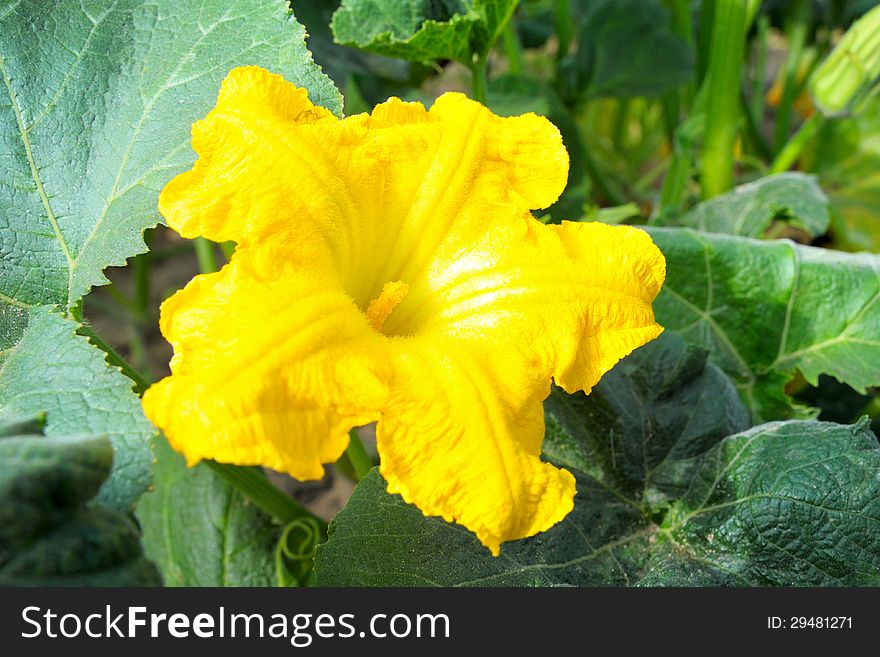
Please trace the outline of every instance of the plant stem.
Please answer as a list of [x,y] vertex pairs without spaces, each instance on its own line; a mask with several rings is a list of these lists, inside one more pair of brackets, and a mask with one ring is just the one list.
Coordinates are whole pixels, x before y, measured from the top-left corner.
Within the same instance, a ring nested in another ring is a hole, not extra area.
[[204,464],[225,481],[240,491],[258,506],[283,524],[288,524],[298,518],[311,518],[319,522],[322,528],[326,528],[326,522],[316,516],[310,511],[275,487],[260,468],[253,466],[240,466],[221,463],[207,459]]
[[824,117],[820,112],[816,112],[803,123],[799,129],[788,141],[776,157],[771,165],[769,173],[772,174],[782,173],[790,169],[798,160],[805,146],[816,134],[824,122]]
[[620,153],[624,152],[626,144],[627,133],[629,125],[631,104],[630,99],[626,98],[617,99],[617,110],[613,127],[612,139],[615,149]]
[[193,241],[197,259],[201,273],[212,273],[218,270],[214,248],[214,243],[202,237],[196,237]]
[[134,288],[134,297],[133,302],[140,321],[146,321],[148,316],[150,293],[150,281],[151,253],[149,250],[151,246],[151,232],[146,232],[143,237],[149,251],[135,257],[132,262],[132,268]]
[[[672,24],[673,32],[684,39],[688,46],[693,46],[694,40],[690,0],[666,0],[666,5],[672,17]],[[678,126],[679,112],[679,105],[683,106],[686,112],[690,109],[694,95],[694,81],[692,80],[682,88],[668,92],[664,97],[664,110],[669,102],[669,115],[675,117],[675,126]],[[671,140],[671,133],[667,123],[667,129]],[[672,98],[676,99],[673,104]]]
[[765,79],[769,46],[769,37],[770,21],[768,15],[762,14],[758,17],[757,27],[758,43],[757,55],[754,67],[754,73],[752,81],[752,94],[750,108],[751,117],[756,126],[760,129],[764,115]]
[[748,104],[748,100],[744,93],[740,93],[742,114],[745,120],[746,133],[749,140],[754,147],[758,154],[766,163],[772,156],[770,149],[764,138]]
[[679,90],[672,90],[663,95],[661,102],[663,114],[663,120],[666,137],[671,148],[674,143],[675,131],[680,121],[681,109]]
[[740,102],[740,84],[744,46],[747,5],[741,0],[717,0],[714,4],[711,44],[706,84],[708,84],[706,130],[703,147],[703,156],[701,181],[703,198],[709,198],[725,192],[731,188],[733,180],[733,155],[738,133]]
[[776,115],[773,144],[774,152],[778,153],[788,138],[790,133],[793,104],[798,92],[798,74],[802,60],[811,18],[812,8],[807,0],[795,0],[790,21],[787,27],[787,37],[789,49],[783,72],[783,89]]
[[478,56],[471,67],[472,79],[472,95],[475,100],[485,105],[487,102],[488,93],[487,80],[488,52]]
[[670,214],[677,213],[681,210],[682,200],[690,168],[690,160],[685,154],[676,153],[673,157],[661,191],[660,206],[660,214]]
[[522,47],[513,17],[511,16],[506,25],[502,33],[502,45],[503,51],[507,60],[510,73],[518,75],[522,73],[523,69],[523,56]]
[[571,0],[555,0],[554,5],[554,25],[558,40],[557,61],[560,60],[568,54],[573,35],[574,27],[574,22],[571,15]]
[[366,451],[355,428],[349,431],[350,441],[345,453],[354,471],[355,476],[357,480],[361,480],[369,473],[373,466],[372,460]]
[[235,250],[236,246],[235,242],[227,241],[220,244],[220,249],[227,261],[231,260],[233,254]]
[[697,47],[697,84],[701,86],[704,82],[709,69],[710,53],[713,45],[712,32],[717,3],[713,1],[705,1],[700,3],[699,28],[698,33],[699,37]]

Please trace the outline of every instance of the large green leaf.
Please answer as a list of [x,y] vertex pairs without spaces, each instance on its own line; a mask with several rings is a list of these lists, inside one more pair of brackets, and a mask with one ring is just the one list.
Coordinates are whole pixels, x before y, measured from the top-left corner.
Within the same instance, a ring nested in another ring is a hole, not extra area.
[[496,559],[465,529],[437,518],[425,518],[418,509],[385,492],[385,484],[377,470],[361,481],[347,507],[331,523],[329,541],[318,549],[316,568],[321,585],[422,585],[455,586],[490,585],[880,585],[880,447],[864,422],[854,427],[811,421],[772,423],[722,438],[725,425],[736,430],[747,416],[730,383],[712,364],[699,368],[699,353],[685,348],[680,340],[667,340],[643,349],[628,371],[612,371],[585,402],[566,404],[555,391],[548,404],[547,454],[576,473],[578,489],[573,512],[548,532],[504,545]]
[[169,179],[193,164],[189,127],[212,107],[221,80],[233,66],[259,64],[308,89],[313,100],[338,112],[342,103],[338,92],[312,61],[304,43],[304,32],[281,0],[206,0],[197,4],[162,0],[132,0],[47,3],[40,0],[0,0],[0,239],[0,294],[27,305],[57,304],[69,308],[93,286],[106,283],[102,270],[146,249],[141,233],[158,222],[157,193]]
[[137,397],[132,392],[132,382],[105,362],[104,353],[93,347],[86,338],[75,334],[79,325],[47,307],[34,307],[15,316],[24,333],[15,345],[0,344],[0,415],[29,415],[40,412],[47,413],[46,434],[51,437],[63,437],[86,432],[108,436],[115,451],[112,472],[98,495],[98,501],[120,511],[129,512],[137,499],[149,486],[151,461],[150,438],[155,431],[144,415]]
[[694,228],[702,231],[760,238],[776,219],[803,230],[812,238],[826,233],[830,221],[829,201],[816,182],[814,177],[794,172],[761,178],[753,182],[743,185],[728,193],[700,203],[687,213],[673,222],[668,218],[662,223],[673,223]]
[[703,453],[722,438],[749,427],[749,415],[732,384],[721,370],[707,361],[708,354],[703,349],[688,345],[676,334],[668,332],[623,360],[605,376],[590,395],[568,395],[556,388],[545,403],[547,432],[543,448],[544,455],[559,465],[591,474],[630,496],[645,494],[654,502],[675,491],[675,473],[694,456]]
[[334,14],[331,27],[337,42],[391,57],[431,64],[438,60],[451,59],[470,65],[475,55],[485,54],[493,44],[516,7],[518,0],[343,0],[339,10]]
[[561,75],[568,97],[578,98],[658,96],[691,80],[693,73],[693,55],[686,41],[673,32],[669,13],[660,0],[596,0],[588,4],[580,22],[577,51],[563,59]]
[[[707,583],[818,586],[841,585],[880,585],[880,448],[866,418],[854,426],[798,421],[768,423],[722,441],[695,462],[697,467],[687,477],[688,490],[670,511],[662,531],[675,548],[706,569],[701,578]],[[652,564],[651,579],[659,583],[668,577],[663,563]]]
[[156,463],[154,469],[155,489],[143,497],[138,507],[137,516],[143,528],[145,553],[158,565],[167,586],[273,586],[276,582],[274,551],[282,530],[279,525],[203,464],[188,469],[183,457],[173,451],[164,438],[160,437],[155,440]]
[[860,391],[880,383],[880,255],[846,253],[796,245],[785,240],[767,241],[696,232],[689,229],[651,228],[650,233],[667,258],[667,279],[655,305],[658,322],[689,340],[708,349],[714,362],[732,377],[757,421],[812,415],[809,410],[795,406],[783,389],[796,369],[801,371],[808,382],[815,385],[820,374],[828,374]]
[[40,423],[6,417],[0,420],[0,585],[79,586],[129,586],[161,583],[155,567],[143,557],[136,526],[125,516],[96,504],[90,503],[110,471],[114,450],[104,436],[75,436],[56,438],[32,435]]

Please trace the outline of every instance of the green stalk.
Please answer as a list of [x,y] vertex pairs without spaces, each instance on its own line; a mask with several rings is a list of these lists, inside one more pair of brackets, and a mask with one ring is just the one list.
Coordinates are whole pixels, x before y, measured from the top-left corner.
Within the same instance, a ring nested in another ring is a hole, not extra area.
[[345,453],[354,471],[355,476],[357,480],[361,480],[369,473],[373,466],[372,461],[365,449],[356,430],[353,429],[349,431],[350,441]]
[[227,241],[220,244],[220,249],[227,261],[231,260],[233,254],[235,250],[236,246],[235,242]]
[[227,464],[206,460],[204,464],[225,481],[241,492],[263,510],[285,525],[299,518],[309,518],[317,521],[324,530],[327,524],[304,507],[274,486],[268,479],[265,473],[259,467],[251,466],[240,466]]
[[571,15],[571,0],[554,0],[554,23],[556,34],[558,39],[557,62],[567,55],[572,41],[574,29],[574,22]]
[[815,112],[812,116],[803,123],[799,129],[791,138],[780,151],[771,165],[769,173],[772,174],[781,173],[790,169],[798,160],[806,144],[815,136],[822,125],[824,124],[825,118],[820,112]]
[[752,82],[752,93],[750,111],[753,121],[757,126],[761,125],[764,113],[765,80],[769,45],[769,37],[770,21],[768,15],[762,14],[758,17],[757,28],[758,49]]
[[667,140],[671,147],[674,143],[675,131],[679,124],[681,115],[681,110],[680,95],[678,89],[665,93],[661,100],[663,115],[664,128]]
[[681,209],[682,201],[690,167],[690,160],[685,154],[677,153],[672,160],[661,191],[660,206],[660,214],[671,214],[678,213]]
[[481,54],[476,59],[471,67],[472,79],[472,95],[475,100],[485,105],[487,102],[488,93],[487,80],[488,54]]
[[807,0],[795,0],[792,16],[786,30],[789,49],[783,72],[783,90],[779,105],[777,109],[773,143],[774,152],[778,152],[786,142],[790,134],[793,105],[799,89],[798,80],[798,74],[803,56],[810,24],[812,8]]
[[699,37],[697,53],[697,83],[702,86],[708,73],[710,56],[713,44],[712,33],[717,4],[716,2],[707,0],[702,2],[700,6],[699,27]]
[[619,153],[623,153],[626,145],[627,131],[629,125],[630,117],[631,101],[627,98],[620,98],[617,102],[617,110],[613,127],[612,139],[615,148]]
[[148,250],[134,258],[132,262],[134,293],[134,305],[139,316],[139,321],[146,321],[148,315],[150,300],[150,280],[151,254],[150,250],[152,239],[152,231],[148,231],[144,233],[143,238]]
[[214,243],[202,237],[196,237],[193,241],[197,259],[201,273],[210,273],[218,271],[216,256],[214,249]]
[[[666,0],[666,5],[671,15],[673,32],[684,39],[687,44],[692,47],[694,40],[690,0]],[[694,96],[694,80],[679,90],[671,91],[664,95],[664,111],[666,115],[668,135],[671,141],[670,121],[673,116],[677,127],[680,116],[680,106],[683,106],[686,112],[690,109]]]
[[523,61],[523,54],[521,42],[517,33],[515,22],[512,17],[508,21],[502,33],[502,48],[508,63],[510,73],[515,74],[521,74],[524,68]]
[[706,131],[704,138],[701,182],[703,198],[708,198],[724,193],[732,187],[733,177],[733,155],[737,138],[740,106],[740,84],[744,49],[747,6],[742,0],[717,0],[714,4],[711,44],[706,84],[708,85]]
[[746,133],[749,140],[758,154],[766,163],[772,156],[770,149],[760,130],[759,126],[752,113],[744,93],[740,94],[742,115],[745,120]]

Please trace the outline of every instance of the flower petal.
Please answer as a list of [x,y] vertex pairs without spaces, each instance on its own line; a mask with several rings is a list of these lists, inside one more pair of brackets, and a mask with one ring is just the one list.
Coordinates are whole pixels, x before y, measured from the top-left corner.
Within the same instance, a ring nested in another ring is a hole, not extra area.
[[162,305],[161,331],[173,346],[172,375],[146,390],[143,404],[148,417],[164,431],[172,445],[192,464],[204,458],[244,465],[259,464],[303,479],[323,477],[323,463],[336,461],[348,445],[348,429],[375,421],[388,396],[387,339],[373,331],[362,313],[335,283],[275,265],[275,271],[267,271],[267,263],[244,251],[218,273],[198,276]]
[[371,115],[359,115],[340,120],[309,102],[305,91],[258,67],[234,68],[224,82],[215,108],[193,127],[193,147],[200,156],[193,169],[175,178],[160,195],[160,210],[170,226],[186,237],[203,236],[216,241],[232,240],[243,246],[282,231],[326,254],[345,275],[345,287],[361,306],[377,296],[386,282],[398,280],[411,284],[423,271],[439,246],[456,232],[468,234],[485,228],[485,215],[498,205],[524,209],[545,207],[557,199],[567,181],[568,159],[558,130],[547,120],[532,114],[504,119],[458,93],[443,94],[428,111],[420,103],[406,103],[394,98],[376,108]]
[[517,220],[496,216],[483,235],[475,234],[466,250],[454,245],[435,254],[430,270],[421,285],[412,285],[410,295],[387,321],[389,332],[418,326],[421,333],[467,337],[510,346],[520,353],[534,353],[543,364],[540,375],[553,376],[566,391],[590,390],[603,374],[634,349],[656,337],[663,330],[655,321],[651,305],[665,277],[665,260],[646,232],[633,227],[564,222],[560,225],[544,225],[525,214]]
[[542,400],[549,392],[548,378],[541,381],[519,367],[517,358],[505,360],[510,352],[489,350],[478,343],[464,343],[455,340],[417,339],[400,344],[396,354],[396,393],[377,426],[377,445],[381,457],[380,470],[388,483],[388,492],[397,493],[428,515],[441,515],[448,521],[456,521],[468,528],[497,556],[502,542],[531,536],[552,526],[572,510],[576,484],[571,474],[539,459],[544,429]]

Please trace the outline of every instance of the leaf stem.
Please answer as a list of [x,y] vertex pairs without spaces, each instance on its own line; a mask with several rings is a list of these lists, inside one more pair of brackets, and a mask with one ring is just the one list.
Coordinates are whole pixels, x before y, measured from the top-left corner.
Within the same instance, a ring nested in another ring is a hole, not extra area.
[[326,522],[274,486],[269,480],[261,468],[254,466],[242,466],[220,463],[210,460],[205,460],[205,465],[221,478],[241,492],[263,510],[280,522],[286,525],[299,518],[309,518],[318,522],[321,528],[326,529]]
[[214,250],[214,243],[203,237],[196,237],[193,241],[195,251],[201,273],[212,273],[218,270],[215,251]]
[[521,74],[524,68],[522,47],[513,17],[511,16],[506,25],[502,33],[502,45],[503,51],[507,60],[510,73],[517,75]]
[[630,118],[631,102],[629,98],[622,98],[617,100],[617,109],[613,126],[612,139],[615,148],[619,153],[623,154],[626,145],[626,141]]
[[574,22],[571,15],[571,0],[555,0],[554,5],[554,25],[558,41],[557,60],[560,60],[568,54],[574,31]]
[[356,429],[353,429],[349,431],[350,441],[345,453],[354,471],[355,476],[357,480],[363,479],[373,467],[372,461],[361,441]]
[[783,89],[776,115],[773,144],[774,152],[778,152],[786,142],[790,133],[793,104],[799,89],[798,80],[798,74],[803,56],[811,18],[812,9],[808,0],[795,0],[791,17],[786,31],[789,49],[783,72]]
[[758,44],[756,58],[753,71],[752,86],[752,93],[750,107],[751,116],[756,126],[761,126],[764,114],[765,79],[769,46],[769,39],[770,21],[768,15],[762,14],[757,19],[757,38]]
[[784,172],[790,169],[797,161],[807,143],[813,138],[824,123],[824,117],[820,112],[816,112],[806,120],[795,134],[788,141],[776,157],[771,165],[769,172],[771,174],[775,174]]
[[236,246],[235,242],[231,241],[228,241],[220,243],[220,249],[227,261],[230,261],[234,253]]
[[488,63],[488,52],[477,56],[470,68],[472,76],[472,95],[474,99],[484,105],[487,103],[488,93],[487,73]]
[[706,83],[708,87],[707,99],[706,130],[703,144],[702,189],[703,198],[710,198],[728,191],[733,183],[733,156],[738,134],[740,105],[740,86],[748,6],[741,0],[717,0],[714,4],[711,39]]

